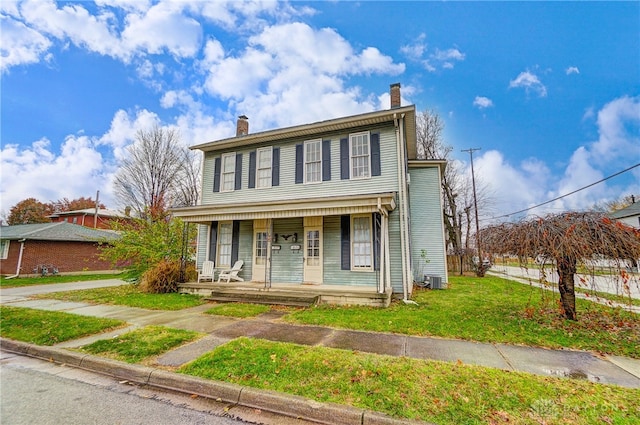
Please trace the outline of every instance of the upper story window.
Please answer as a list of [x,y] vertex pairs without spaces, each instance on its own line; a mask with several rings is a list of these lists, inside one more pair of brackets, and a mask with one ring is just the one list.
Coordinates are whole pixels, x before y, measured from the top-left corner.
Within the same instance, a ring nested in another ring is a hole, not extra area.
[[257,149],[257,188],[267,188],[272,186],[272,153],[273,151],[271,147],[266,148]]
[[380,133],[359,132],[340,139],[340,173],[341,179],[366,179],[375,176],[381,176]]
[[321,140],[304,141],[304,183],[311,183],[320,182],[322,179],[322,157]]
[[370,156],[369,133],[365,132],[366,133],[359,133],[350,135],[350,173],[352,179],[366,178],[370,177],[370,168],[371,160]]
[[235,186],[235,177],[236,153],[231,153],[229,154],[224,154],[222,157],[221,183],[220,192],[229,191],[233,191]]

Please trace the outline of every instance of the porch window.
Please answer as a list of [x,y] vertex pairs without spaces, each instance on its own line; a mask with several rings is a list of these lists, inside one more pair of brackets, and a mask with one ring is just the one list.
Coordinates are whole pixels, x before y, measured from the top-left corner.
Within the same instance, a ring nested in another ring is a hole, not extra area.
[[272,147],[262,148],[257,150],[257,188],[267,188],[272,186]]
[[220,222],[219,225],[217,239],[218,243],[217,250],[218,255],[217,264],[220,267],[225,267],[223,266],[231,267],[232,247],[233,231],[232,222]]
[[267,250],[268,246],[267,241],[267,232],[256,232],[255,239],[256,243],[255,250],[255,261],[257,265],[266,265]]
[[236,156],[234,152],[230,154],[226,154],[222,156],[222,178],[221,191],[233,191],[235,186],[235,174]]
[[352,179],[368,178],[371,176],[370,171],[370,166],[371,162],[370,157],[369,132],[363,132],[350,135],[350,174]]
[[372,264],[373,250],[372,248],[371,215],[352,216],[352,233],[351,237],[352,243],[352,268],[355,270],[372,270]]
[[0,243],[0,259],[4,259],[3,260],[8,258],[8,254],[10,242],[9,240],[1,240]]
[[304,146],[304,162],[305,178],[304,183],[311,183],[320,182],[322,179],[322,157],[321,140],[314,140],[310,141],[305,141]]

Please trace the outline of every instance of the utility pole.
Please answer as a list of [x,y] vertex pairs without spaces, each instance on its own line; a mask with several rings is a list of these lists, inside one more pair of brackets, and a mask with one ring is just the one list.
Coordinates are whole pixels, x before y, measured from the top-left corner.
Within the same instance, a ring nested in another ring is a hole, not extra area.
[[465,150],[462,150],[462,152],[468,152],[470,156],[470,160],[472,177],[472,183],[474,202],[475,215],[476,231],[476,242],[478,254],[478,276],[484,276],[484,268],[481,247],[480,241],[479,222],[478,214],[477,201],[476,189],[474,172],[473,157],[473,152],[480,150],[482,148],[470,148]]

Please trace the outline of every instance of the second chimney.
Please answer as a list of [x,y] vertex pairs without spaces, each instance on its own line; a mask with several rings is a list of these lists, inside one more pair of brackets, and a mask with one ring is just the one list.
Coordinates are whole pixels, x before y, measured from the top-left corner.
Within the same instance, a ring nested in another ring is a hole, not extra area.
[[400,83],[390,84],[390,105],[391,109],[398,108],[401,106],[401,93],[400,89],[401,87]]
[[247,135],[248,133],[249,128],[248,117],[244,115],[242,115],[238,117],[237,124],[236,137],[241,136]]

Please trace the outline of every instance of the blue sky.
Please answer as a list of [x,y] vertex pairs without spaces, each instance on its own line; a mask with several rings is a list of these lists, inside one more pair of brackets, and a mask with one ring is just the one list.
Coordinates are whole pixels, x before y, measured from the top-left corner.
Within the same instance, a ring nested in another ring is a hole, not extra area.
[[[0,2],[1,104],[1,162],[0,213],[5,216],[13,204],[30,196],[45,202],[62,198],[93,197],[100,189],[100,199],[110,208],[122,208],[112,194],[112,176],[137,130],[157,125],[177,127],[186,146],[235,135],[235,117],[248,115],[252,132],[389,108],[389,84],[401,82],[403,105],[415,104],[418,110],[433,109],[445,120],[445,142],[453,146],[452,158],[465,173],[470,157],[460,150],[481,147],[474,155],[475,172],[489,202],[480,209],[484,218],[521,210],[573,191],[640,162],[640,2],[288,2],[99,0],[95,2],[11,1]],[[630,194],[640,195],[640,166],[619,176],[529,213],[585,208]]]

